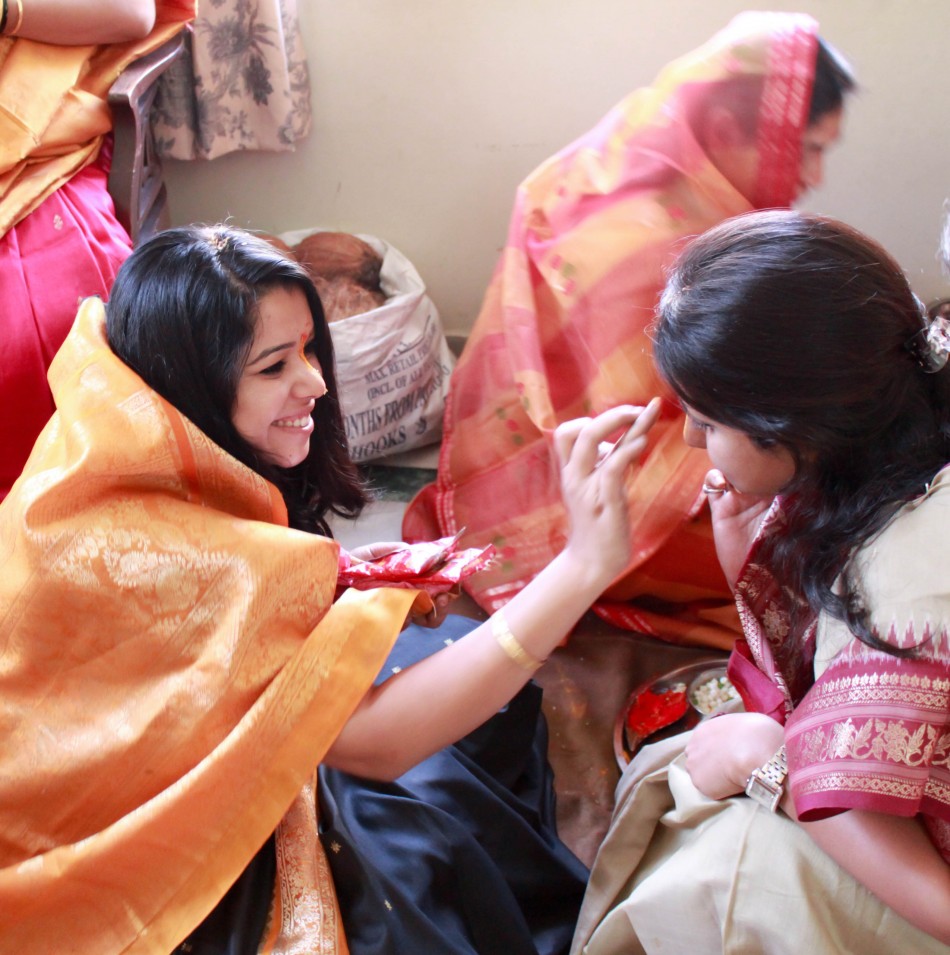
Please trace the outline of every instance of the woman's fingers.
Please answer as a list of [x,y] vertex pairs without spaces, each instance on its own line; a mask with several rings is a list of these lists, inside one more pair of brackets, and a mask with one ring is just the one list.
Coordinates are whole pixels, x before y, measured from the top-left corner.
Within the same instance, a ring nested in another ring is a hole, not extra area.
[[[569,518],[568,549],[582,567],[595,569],[607,584],[627,565],[630,547],[626,497],[624,490],[627,469],[645,450],[647,434],[659,414],[659,401],[655,400],[645,408],[621,406],[605,412],[593,419],[580,419],[563,424],[555,431],[554,440],[561,467],[560,474],[562,497]],[[611,437],[622,435],[611,443]]]
[[[613,408],[592,419],[583,418],[565,422],[556,429],[554,435],[555,448],[562,467],[570,465],[582,474],[587,474],[614,459],[620,470],[624,470],[642,451],[645,444],[645,436],[659,415],[660,399],[655,398],[644,408],[626,405]],[[616,441],[607,443],[609,437],[621,428],[626,429]]]
[[631,463],[640,457],[645,449],[648,433],[658,419],[662,400],[655,396],[644,409],[638,409],[636,419],[608,450],[600,455],[595,465],[596,469],[614,467],[618,475],[623,475]]

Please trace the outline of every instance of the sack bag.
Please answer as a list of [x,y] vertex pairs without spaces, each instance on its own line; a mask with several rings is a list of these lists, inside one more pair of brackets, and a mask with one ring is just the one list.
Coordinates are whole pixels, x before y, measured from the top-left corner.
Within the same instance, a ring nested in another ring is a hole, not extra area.
[[[359,463],[438,442],[442,435],[442,421],[454,357],[446,340],[440,316],[413,264],[397,249],[375,236],[359,234],[358,238],[372,246],[383,259],[379,282],[386,303],[369,311],[329,323],[335,351],[337,379],[350,454]],[[317,231],[312,229],[284,233],[278,238],[292,248]]]

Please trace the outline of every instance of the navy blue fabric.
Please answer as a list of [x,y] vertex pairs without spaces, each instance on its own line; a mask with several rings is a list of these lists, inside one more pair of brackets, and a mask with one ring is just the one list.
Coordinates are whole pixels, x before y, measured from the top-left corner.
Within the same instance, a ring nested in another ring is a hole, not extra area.
[[174,955],[256,955],[269,912],[276,869],[275,840],[271,836],[232,887],[207,917],[174,951]]
[[[559,955],[567,952],[589,872],[556,836],[553,779],[547,760],[547,729],[541,710],[541,689],[529,683],[508,706],[464,739],[429,758],[393,783],[379,783],[320,767],[321,835],[334,876],[351,955],[472,955]],[[466,618],[451,615],[437,631],[410,626],[401,636],[377,682],[390,677],[393,667],[405,667],[442,647],[444,640],[461,638],[478,624]]]

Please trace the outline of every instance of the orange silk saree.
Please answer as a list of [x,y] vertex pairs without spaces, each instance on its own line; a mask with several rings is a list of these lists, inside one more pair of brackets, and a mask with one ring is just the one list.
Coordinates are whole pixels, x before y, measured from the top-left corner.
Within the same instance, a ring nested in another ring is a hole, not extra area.
[[[536,169],[517,190],[507,242],[472,333],[452,377],[437,477],[411,504],[402,529],[407,541],[465,531],[464,546],[495,545],[502,559],[468,583],[469,592],[486,611],[501,607],[564,547],[568,531],[550,435],[559,422],[578,416],[593,415],[621,403],[645,404],[653,394],[671,396],[654,371],[648,329],[667,269],[685,240],[729,217],[757,207],[789,206],[796,192],[817,47],[817,23],[802,15],[743,13],[699,50],[670,64],[650,87],[631,93],[590,132]],[[735,608],[717,562],[700,485],[709,463],[704,453],[687,448],[681,439],[682,411],[668,400],[643,461],[628,484],[634,556],[629,571],[594,608],[619,625],[677,642],[729,647],[739,629]],[[755,164],[755,195],[741,195],[707,153],[702,137],[703,117],[719,103],[746,118],[752,145],[741,147]]]
[[23,474],[0,507],[0,908],[0,953],[168,953],[207,915],[271,833],[277,831],[278,870],[266,951],[346,952],[332,884],[316,835],[314,770],[379,670],[416,595],[411,590],[348,591],[334,604],[338,556],[336,542],[287,528],[285,507],[276,489],[217,447],[113,355],[105,339],[103,305],[90,298],[54,362],[49,376],[59,409],[42,434]]

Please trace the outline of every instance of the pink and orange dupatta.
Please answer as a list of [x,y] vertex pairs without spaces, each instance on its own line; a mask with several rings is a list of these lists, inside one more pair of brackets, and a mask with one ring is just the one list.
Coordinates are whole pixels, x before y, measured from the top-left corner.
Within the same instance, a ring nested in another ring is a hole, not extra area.
[[87,299],[49,374],[59,409],[41,436],[23,475],[0,507],[0,861],[0,952],[168,953],[205,917],[271,833],[278,829],[278,897],[268,950],[290,951],[289,938],[305,932],[305,951],[346,952],[332,885],[315,833],[314,770],[380,668],[414,598],[413,590],[349,591],[333,604],[339,547],[328,539],[287,529],[285,507],[275,488],[216,447],[113,355],[105,340],[103,306]]
[[[817,46],[817,23],[802,15],[744,13],[699,50],[670,64],[651,87],[636,91],[619,104],[592,131],[543,164],[518,189],[506,245],[471,336],[453,374],[437,480],[414,500],[402,528],[407,540],[432,538],[465,529],[464,546],[495,545],[501,557],[495,568],[475,577],[467,589],[490,612],[503,605],[564,547],[567,529],[550,437],[557,424],[572,417],[595,414],[620,403],[645,404],[653,394],[670,395],[653,368],[648,330],[666,270],[684,241],[724,219],[757,207],[790,205],[796,191]],[[703,453],[688,449],[681,440],[682,412],[669,400],[643,464],[628,483],[634,555],[629,572],[595,609],[617,624],[679,642],[729,647],[738,629],[736,613],[716,559],[700,487],[709,463]],[[697,130],[704,109],[744,88],[758,163],[756,195],[741,195],[707,156]]]

